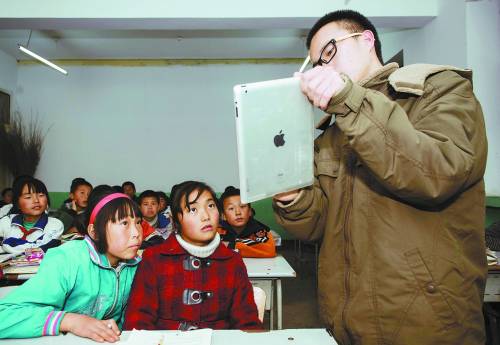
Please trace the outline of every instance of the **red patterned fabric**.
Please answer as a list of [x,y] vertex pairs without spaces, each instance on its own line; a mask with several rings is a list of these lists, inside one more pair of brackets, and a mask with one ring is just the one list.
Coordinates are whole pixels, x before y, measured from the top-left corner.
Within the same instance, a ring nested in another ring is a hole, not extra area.
[[[262,325],[258,318],[257,309],[254,300],[253,289],[248,279],[246,268],[239,254],[227,248],[221,243],[214,253],[208,257],[208,266],[202,264],[200,268],[193,270],[186,270],[182,264],[190,255],[180,245],[175,236],[170,236],[164,243],[147,249],[137,270],[131,291],[125,316],[124,330],[130,330],[134,328],[151,330],[160,329],[178,329],[181,323],[186,322],[193,326],[200,328],[225,329],[261,329]],[[199,304],[188,305],[183,302],[183,294],[186,289],[196,290],[211,293],[211,297],[205,299]]]

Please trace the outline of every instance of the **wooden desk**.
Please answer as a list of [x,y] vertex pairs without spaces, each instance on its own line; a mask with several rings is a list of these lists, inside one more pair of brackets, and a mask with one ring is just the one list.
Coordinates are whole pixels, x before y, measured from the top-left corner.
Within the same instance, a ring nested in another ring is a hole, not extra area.
[[270,329],[274,329],[274,292],[276,292],[277,304],[276,302],[277,316],[277,329],[282,329],[282,295],[281,278],[296,278],[296,273],[283,256],[279,255],[273,258],[242,258],[247,268],[248,275],[253,285],[260,287],[266,292],[266,309],[271,311],[270,314]]
[[[285,330],[255,333],[248,333],[237,330],[217,330],[213,332],[211,344],[216,345],[238,344],[239,345],[330,345],[336,345],[337,343],[333,338],[329,336],[325,329],[292,329]],[[98,344],[89,339],[78,337],[68,333],[67,335],[49,336],[27,339],[12,339],[0,340],[0,344],[19,345],[77,345]],[[114,344],[119,344],[123,341],[126,341],[130,332],[124,332],[121,336],[121,341]],[[174,331],[161,331],[164,332],[176,332]]]
[[485,291],[484,296],[484,302],[500,302],[500,265],[494,265],[492,266],[488,266],[488,275],[486,283]]

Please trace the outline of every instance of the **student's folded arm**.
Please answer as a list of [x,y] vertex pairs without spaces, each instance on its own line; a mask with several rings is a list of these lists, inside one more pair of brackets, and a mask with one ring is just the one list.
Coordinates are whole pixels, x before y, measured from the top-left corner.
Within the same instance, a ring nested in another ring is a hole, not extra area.
[[297,197],[290,203],[286,205],[276,200],[273,201],[273,207],[277,223],[284,227],[289,232],[299,239],[309,241],[313,241],[321,239],[323,235],[327,213],[327,199],[319,184],[318,178],[316,176],[313,186],[302,189]]
[[267,240],[261,242],[253,241],[249,240],[249,242],[236,242],[235,249],[238,250],[242,257],[259,257],[264,258],[275,257],[276,253],[275,242],[271,232],[269,231],[267,234]]
[[230,328],[233,329],[251,330],[253,329],[258,330],[262,329],[262,324],[258,317],[258,313],[254,298],[253,288],[248,278],[246,268],[240,256],[237,256],[237,266],[235,279],[236,283],[235,291],[233,295],[233,302],[231,306],[230,317]]
[[55,218],[49,217],[49,221],[46,227],[45,233],[41,240],[37,241],[37,246],[43,250],[46,251],[49,249],[60,245],[60,238],[64,231],[64,225],[59,219]]
[[486,156],[486,140],[480,106],[473,94],[471,83],[454,72],[446,71],[430,77],[426,83],[424,94],[413,107],[411,114],[407,114],[399,104],[376,91],[364,88],[348,80],[346,87],[338,96],[333,98],[326,112],[336,114],[336,123],[347,137],[358,158],[372,173],[378,181],[397,197],[412,203],[423,205],[439,205],[480,180],[484,172]]
[[157,272],[154,268],[154,263],[157,258],[152,255],[152,251],[149,249],[144,252],[144,256],[137,269],[131,289],[127,306],[125,312],[125,320],[123,326],[124,330],[140,329],[149,330],[155,330],[158,314],[159,302]]
[[60,324],[66,312],[62,311],[66,297],[70,292],[76,279],[76,273],[72,266],[68,264],[72,261],[62,252],[55,250],[51,250],[45,256],[36,275],[20,286],[16,288],[4,298],[0,300],[0,338],[19,338],[36,337],[48,335],[58,335]]

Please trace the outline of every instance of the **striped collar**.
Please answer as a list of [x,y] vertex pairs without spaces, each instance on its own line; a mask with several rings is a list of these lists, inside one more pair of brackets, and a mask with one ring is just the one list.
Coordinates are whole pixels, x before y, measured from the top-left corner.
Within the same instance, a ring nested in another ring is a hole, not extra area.
[[[93,262],[97,265],[103,268],[112,269],[114,268],[110,264],[108,259],[105,254],[99,253],[96,248],[93,240],[86,234],[84,240],[87,244],[90,257]],[[142,260],[138,255],[134,258],[129,260],[123,261],[119,261],[118,265],[116,269],[118,270],[122,268],[122,266],[133,266],[138,264]]]
[[[39,230],[43,231],[48,222],[48,217],[46,213],[43,213],[34,225],[30,230]],[[19,227],[23,227],[24,229],[23,220],[23,214],[16,214],[12,219],[11,224]]]

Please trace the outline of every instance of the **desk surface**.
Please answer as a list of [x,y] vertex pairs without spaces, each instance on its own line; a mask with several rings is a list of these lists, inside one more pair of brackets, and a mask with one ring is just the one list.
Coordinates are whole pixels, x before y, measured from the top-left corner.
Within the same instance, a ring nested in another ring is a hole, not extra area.
[[273,258],[242,258],[246,266],[249,278],[277,278],[296,277],[296,273],[290,265],[283,256],[279,255]]
[[[254,333],[248,333],[237,330],[217,330],[213,332],[211,345],[224,345],[232,343],[240,345],[254,345],[258,344],[265,345],[308,345],[312,344],[317,345],[335,345],[337,344],[333,338],[329,336],[325,329],[292,329],[288,330],[284,330]],[[10,339],[0,340],[0,344],[19,345],[63,345],[72,344],[70,345],[98,344],[89,339],[77,337],[71,334],[66,335],[50,336],[28,339]],[[126,341],[130,332],[123,332],[120,340]],[[171,333],[176,331],[167,331]],[[114,344],[120,344],[120,342]]]
[[500,265],[489,265],[488,268],[488,272],[491,273],[500,273]]

